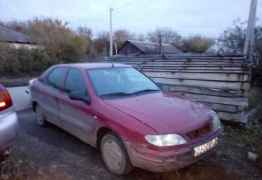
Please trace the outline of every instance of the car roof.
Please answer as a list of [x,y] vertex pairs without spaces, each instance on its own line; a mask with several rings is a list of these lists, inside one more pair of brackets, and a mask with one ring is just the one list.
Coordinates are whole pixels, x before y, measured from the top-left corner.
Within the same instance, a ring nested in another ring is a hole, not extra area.
[[56,67],[74,67],[84,69],[99,69],[104,68],[121,67],[131,67],[133,66],[117,63],[74,63],[70,64],[64,64],[56,65]]

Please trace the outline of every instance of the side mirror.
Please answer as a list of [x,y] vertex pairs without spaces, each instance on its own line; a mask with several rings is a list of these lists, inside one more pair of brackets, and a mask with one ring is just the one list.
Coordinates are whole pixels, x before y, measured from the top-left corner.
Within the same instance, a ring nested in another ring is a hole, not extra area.
[[70,99],[84,102],[87,104],[90,104],[91,102],[91,100],[89,96],[85,95],[86,94],[82,92],[84,91],[74,91],[69,93],[69,97]]

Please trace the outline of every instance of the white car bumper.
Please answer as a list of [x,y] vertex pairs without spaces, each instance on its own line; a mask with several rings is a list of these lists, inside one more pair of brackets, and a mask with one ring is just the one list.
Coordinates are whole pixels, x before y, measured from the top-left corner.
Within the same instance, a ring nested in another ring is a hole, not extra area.
[[4,153],[4,151],[5,151],[10,148],[10,147],[13,143],[16,137],[18,128],[18,123],[17,114],[14,112],[8,112],[8,113],[1,115],[0,116],[0,153]]

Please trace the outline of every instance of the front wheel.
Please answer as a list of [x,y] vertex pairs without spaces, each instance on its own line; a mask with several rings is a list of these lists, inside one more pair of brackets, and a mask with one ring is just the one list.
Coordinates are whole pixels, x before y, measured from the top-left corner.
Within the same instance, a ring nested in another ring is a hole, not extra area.
[[123,175],[127,174],[132,171],[132,166],[129,159],[127,152],[123,143],[117,136],[111,133],[104,135],[103,137],[100,145],[102,156],[103,161],[105,165],[108,169],[111,172],[118,175]]

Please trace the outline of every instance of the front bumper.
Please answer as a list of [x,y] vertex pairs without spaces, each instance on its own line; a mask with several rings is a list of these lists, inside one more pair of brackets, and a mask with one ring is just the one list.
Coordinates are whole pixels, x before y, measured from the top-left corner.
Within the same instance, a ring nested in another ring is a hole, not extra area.
[[137,167],[154,172],[166,172],[183,168],[192,164],[203,158],[208,155],[214,152],[214,148],[203,154],[197,157],[194,157],[194,147],[204,144],[218,137],[219,133],[220,132],[216,132],[209,136],[201,139],[196,142],[189,144],[177,149],[157,150],[153,150],[145,146],[130,144],[132,143],[126,143],[127,149],[131,163],[133,164],[133,166]]
[[9,112],[4,115],[0,115],[0,154],[2,154],[8,149],[9,149],[12,144],[13,144],[17,134],[18,127],[18,123],[17,114],[14,112]]

